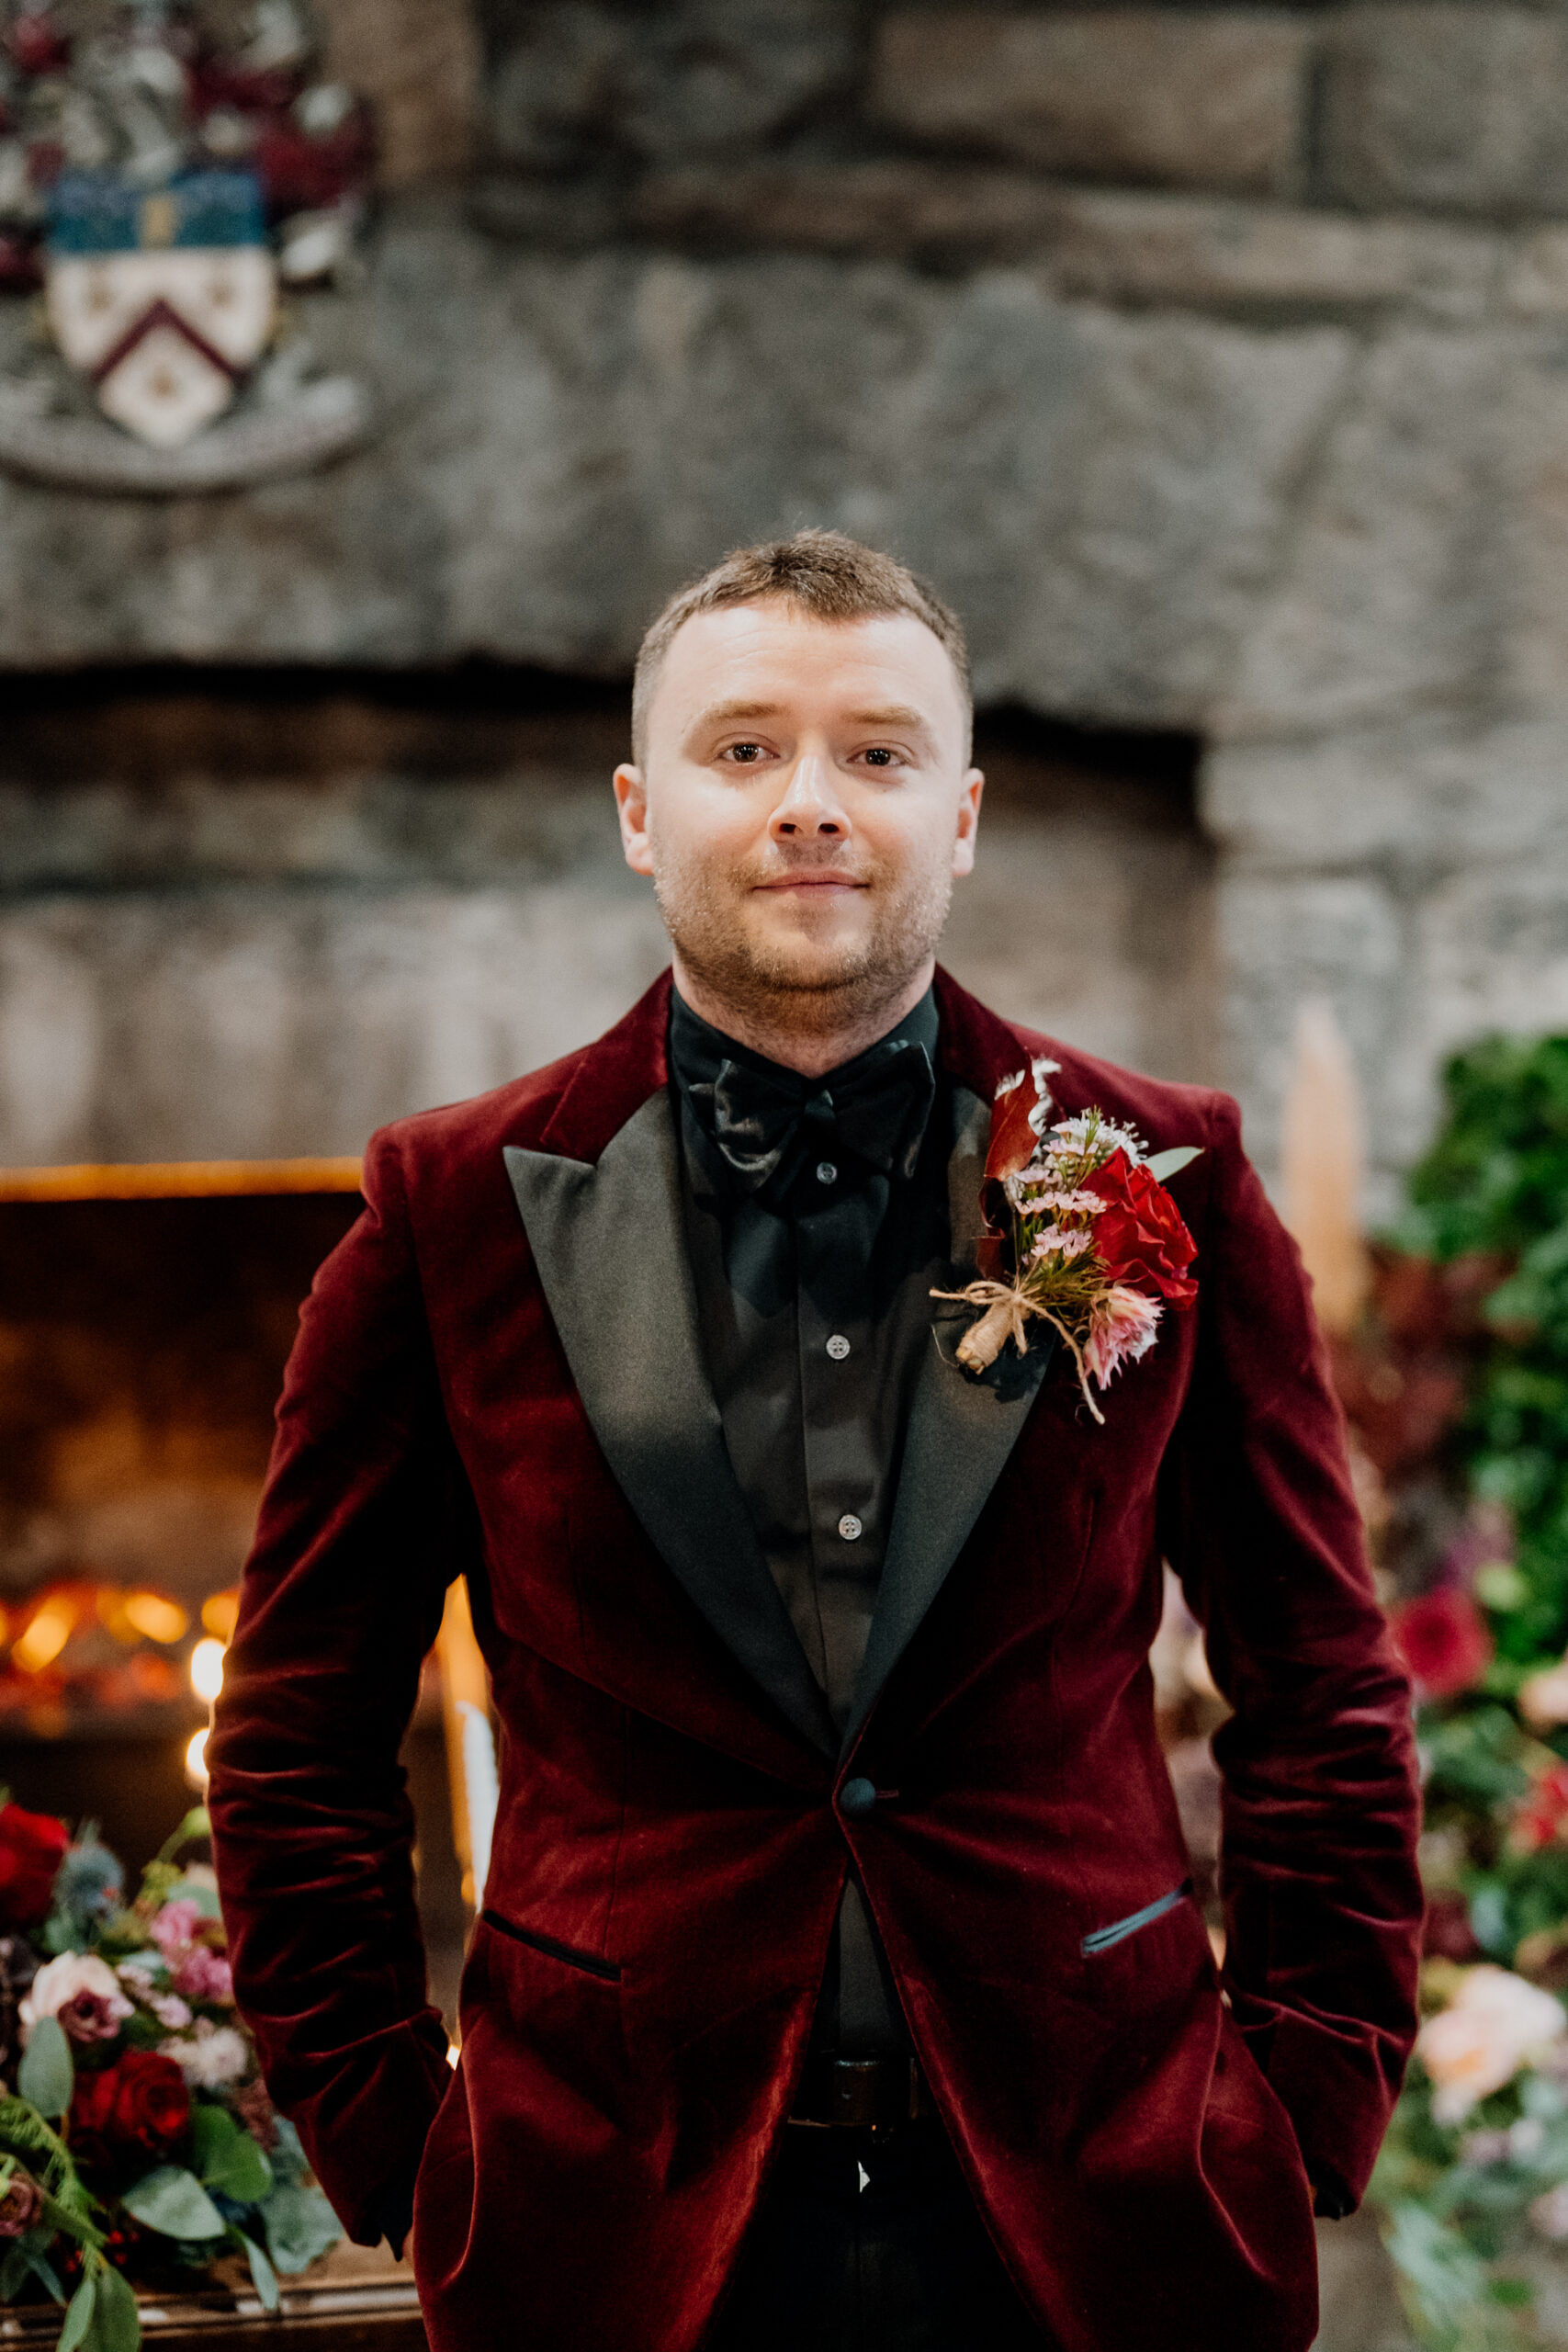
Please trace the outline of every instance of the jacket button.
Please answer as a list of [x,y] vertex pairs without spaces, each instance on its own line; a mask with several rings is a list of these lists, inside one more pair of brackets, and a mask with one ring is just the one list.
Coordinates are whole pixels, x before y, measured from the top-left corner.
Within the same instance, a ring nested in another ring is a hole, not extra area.
[[877,1793],[874,1783],[867,1778],[857,1776],[846,1781],[840,1794],[840,1806],[841,1813],[852,1819],[867,1818],[876,1808]]

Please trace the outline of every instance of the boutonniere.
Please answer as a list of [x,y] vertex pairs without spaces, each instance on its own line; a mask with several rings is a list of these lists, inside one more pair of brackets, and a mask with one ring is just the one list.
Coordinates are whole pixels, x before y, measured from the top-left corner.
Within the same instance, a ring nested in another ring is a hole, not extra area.
[[1035,1317],[1053,1326],[1072,1354],[1084,1396],[1096,1421],[1103,1422],[1089,1381],[1104,1391],[1122,1364],[1141,1359],[1153,1346],[1165,1308],[1186,1309],[1198,1295],[1189,1272],[1196,1245],[1163,1182],[1198,1156],[1200,1147],[1176,1147],[1150,1158],[1139,1136],[1092,1109],[1053,1124],[1047,1077],[1059,1066],[1039,1059],[998,1086],[991,1138],[981,1186],[983,1229],[976,1254],[978,1278],[958,1292],[932,1291],[933,1297],[962,1300],[984,1311],[957,1346],[957,1362],[977,1375],[990,1365],[1009,1338],[1026,1354],[1028,1321]]

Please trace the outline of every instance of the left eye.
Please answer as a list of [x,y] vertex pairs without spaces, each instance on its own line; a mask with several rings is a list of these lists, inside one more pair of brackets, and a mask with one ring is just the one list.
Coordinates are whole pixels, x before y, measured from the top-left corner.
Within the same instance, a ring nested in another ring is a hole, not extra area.
[[891,765],[896,755],[886,747],[875,747],[867,751],[864,755],[868,763],[878,766]]

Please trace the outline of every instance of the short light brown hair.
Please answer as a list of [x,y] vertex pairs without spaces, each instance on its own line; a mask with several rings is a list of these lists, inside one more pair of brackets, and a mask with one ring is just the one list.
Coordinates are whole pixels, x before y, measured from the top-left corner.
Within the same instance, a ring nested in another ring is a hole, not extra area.
[[962,623],[927,583],[897,560],[863,545],[841,532],[815,527],[800,529],[790,537],[734,550],[723,561],[674,594],[654,619],[641,642],[634,674],[632,723],[634,757],[641,762],[646,747],[647,718],[664,658],[679,629],[695,615],[773,596],[788,598],[818,620],[841,621],[908,614],[926,624],[952,659],[965,707],[972,709],[968,652]]

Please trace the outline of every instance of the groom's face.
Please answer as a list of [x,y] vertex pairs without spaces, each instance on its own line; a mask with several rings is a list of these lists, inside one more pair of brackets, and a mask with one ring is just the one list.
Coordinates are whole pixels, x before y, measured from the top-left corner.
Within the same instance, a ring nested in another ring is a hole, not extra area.
[[627,864],[653,877],[661,912],[682,962],[722,996],[741,1004],[784,993],[898,986],[933,956],[955,877],[971,870],[982,777],[967,762],[968,709],[948,652],[923,622],[907,614],[825,623],[786,598],[772,597],[694,616],[671,640],[648,711],[642,764],[618,769],[615,783]]

